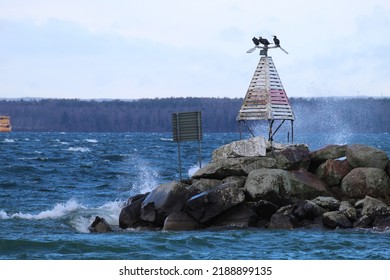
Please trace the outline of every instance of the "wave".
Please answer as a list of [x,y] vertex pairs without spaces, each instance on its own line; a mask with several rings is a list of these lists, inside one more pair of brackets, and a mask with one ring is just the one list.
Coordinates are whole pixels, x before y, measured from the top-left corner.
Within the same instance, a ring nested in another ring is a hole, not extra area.
[[3,143],[13,143],[16,141],[13,139],[5,138],[3,141]]
[[78,232],[85,233],[89,232],[88,228],[92,223],[97,215],[98,216],[105,218],[110,225],[117,226],[119,223],[118,218],[124,203],[123,201],[111,201],[97,207],[88,207],[79,203],[75,200],[71,199],[64,203],[58,203],[51,209],[42,211],[37,214],[25,213],[20,212],[12,214],[6,214],[8,213],[0,209],[0,219],[6,220],[11,219],[38,220],[48,220],[59,219],[63,220]]
[[85,139],[86,142],[91,143],[98,143],[98,140],[94,139]]
[[172,142],[173,140],[173,138],[160,138],[161,141],[168,142]]
[[84,147],[71,147],[67,149],[68,151],[77,152],[88,152],[92,151],[88,148]]

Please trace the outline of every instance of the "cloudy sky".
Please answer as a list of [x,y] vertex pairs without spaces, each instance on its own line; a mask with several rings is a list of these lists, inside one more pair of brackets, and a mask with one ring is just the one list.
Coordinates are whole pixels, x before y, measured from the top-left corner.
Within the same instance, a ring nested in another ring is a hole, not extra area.
[[379,96],[390,97],[390,0],[384,0],[297,0],[293,1],[283,0],[196,0],[189,1],[169,0],[0,0],[0,98],[14,98],[27,97],[95,99],[106,98],[131,99],[165,97],[244,97],[259,58],[259,52],[247,54],[247,50],[253,46],[251,37],[262,36],[271,40],[273,35],[277,35],[288,55],[277,49],[269,50],[289,97],[342,96]]

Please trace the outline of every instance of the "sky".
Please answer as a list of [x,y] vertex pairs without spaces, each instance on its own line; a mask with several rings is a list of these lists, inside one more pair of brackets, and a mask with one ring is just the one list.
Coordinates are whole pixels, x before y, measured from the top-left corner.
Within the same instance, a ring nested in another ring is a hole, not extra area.
[[258,51],[249,54],[245,52],[254,46],[250,38],[261,36],[272,40],[272,35],[277,35],[288,55],[278,49],[269,50],[288,96],[293,97],[354,96],[390,97],[390,0],[298,0],[292,1],[284,0],[194,0],[190,1],[168,0],[0,0],[0,98],[27,98],[131,99],[175,97],[213,97],[244,98],[260,56]]

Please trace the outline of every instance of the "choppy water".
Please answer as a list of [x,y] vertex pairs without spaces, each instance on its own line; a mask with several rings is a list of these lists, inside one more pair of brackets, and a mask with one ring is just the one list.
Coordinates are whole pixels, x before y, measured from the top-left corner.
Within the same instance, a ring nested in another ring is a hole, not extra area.
[[[178,179],[177,144],[172,141],[170,134],[121,133],[20,133],[0,134],[0,259],[390,259],[390,232],[378,232],[371,230],[336,230],[332,231],[310,230],[275,230],[253,229],[211,230],[183,232],[171,232],[120,230],[106,234],[89,234],[88,227],[97,215],[103,216],[114,228],[118,226],[118,218],[121,207],[130,195],[149,191],[160,183]],[[296,142],[305,142],[313,150],[330,143],[363,143],[383,149],[390,153],[390,134],[377,134],[331,135],[296,135]],[[239,134],[205,134],[202,144],[203,164],[209,161],[212,150],[221,145],[239,139]],[[197,170],[198,143],[187,142],[181,144],[184,176]]]

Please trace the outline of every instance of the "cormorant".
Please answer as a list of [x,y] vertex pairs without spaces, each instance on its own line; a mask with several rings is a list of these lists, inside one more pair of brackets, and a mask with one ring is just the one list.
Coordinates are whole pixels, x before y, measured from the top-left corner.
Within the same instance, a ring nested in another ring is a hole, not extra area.
[[259,42],[264,45],[267,46],[271,43],[265,38],[259,37]]
[[280,41],[277,37],[277,36],[274,35],[273,38],[273,42],[274,40],[275,45],[279,47],[280,45]]
[[252,40],[255,45],[258,46],[260,42],[258,41],[260,40],[255,37],[253,37]]

